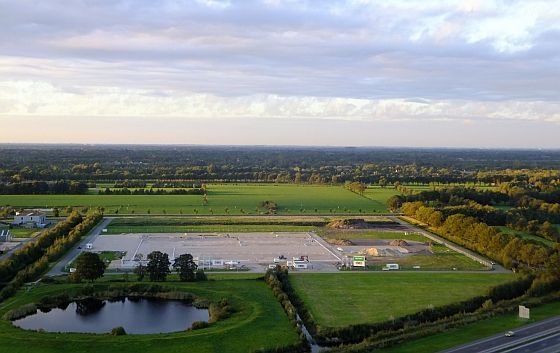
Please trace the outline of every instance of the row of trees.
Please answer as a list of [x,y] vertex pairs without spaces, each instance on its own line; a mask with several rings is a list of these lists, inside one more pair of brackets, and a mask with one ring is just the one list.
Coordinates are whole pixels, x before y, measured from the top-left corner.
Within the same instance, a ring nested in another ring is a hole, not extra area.
[[113,189],[107,188],[104,190],[99,190],[97,194],[104,195],[206,195],[207,191],[203,188],[199,188],[185,189],[181,188],[165,189],[157,189],[153,188],[145,189],[144,188],[138,189],[127,189],[129,188]]
[[76,213],[71,214],[66,221],[61,222],[54,227],[42,233],[35,241],[28,243],[9,257],[0,263],[0,268],[2,271],[3,280],[12,279],[7,283],[3,282],[3,287],[0,293],[0,300],[4,300],[14,294],[21,285],[38,277],[48,269],[50,262],[59,258],[71,247],[74,245],[96,225],[102,218],[102,214],[97,212],[89,215],[85,218]]
[[13,183],[0,183],[0,195],[13,195],[36,194],[85,194],[88,190],[88,186],[86,182],[72,181],[67,181],[64,180],[60,181],[56,181],[52,182],[40,181],[19,182]]
[[460,245],[477,252],[502,263],[508,268],[517,267],[533,270],[545,270],[549,265],[550,259],[553,255],[557,256],[559,249],[549,249],[541,245],[528,242],[512,235],[503,233],[473,217],[466,216],[462,214],[455,214],[445,217],[442,212],[421,202],[411,202],[402,204],[401,209],[403,213],[430,225],[437,234]]

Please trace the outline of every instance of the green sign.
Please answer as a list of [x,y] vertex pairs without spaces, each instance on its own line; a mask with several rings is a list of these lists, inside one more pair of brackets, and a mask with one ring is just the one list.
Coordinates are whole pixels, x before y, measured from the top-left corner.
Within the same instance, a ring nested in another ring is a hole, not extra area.
[[365,256],[354,256],[353,259],[353,261],[365,261]]

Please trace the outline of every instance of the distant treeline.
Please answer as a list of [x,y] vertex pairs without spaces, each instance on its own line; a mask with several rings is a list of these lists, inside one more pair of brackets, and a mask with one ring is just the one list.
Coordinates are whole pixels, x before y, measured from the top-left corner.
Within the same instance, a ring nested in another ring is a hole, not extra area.
[[100,195],[205,195],[207,190],[203,188],[183,189],[156,189],[152,188],[146,189],[143,188],[139,189],[130,189],[126,188],[118,189],[114,189],[106,188],[105,190],[101,190],[97,193]]
[[40,194],[85,194],[88,190],[88,184],[84,182],[72,181],[56,181],[52,182],[38,181],[33,181],[29,182],[7,183],[0,183],[0,195],[17,195]]
[[[356,182],[392,185],[396,183],[499,183],[517,180],[527,181],[537,176],[544,186],[559,180],[560,151],[535,151],[418,149],[394,148],[375,149],[369,148],[313,148],[291,147],[232,147],[186,146],[34,146],[0,145],[0,181],[15,182],[35,180],[44,181],[65,179],[88,182],[124,182],[118,186],[133,188],[145,188],[148,181],[164,181],[168,184],[155,184],[156,188],[172,187],[191,188],[180,183],[231,182],[247,182],[329,184],[343,184],[347,182]],[[124,180],[139,180],[133,183]],[[168,183],[179,183],[172,186]]]

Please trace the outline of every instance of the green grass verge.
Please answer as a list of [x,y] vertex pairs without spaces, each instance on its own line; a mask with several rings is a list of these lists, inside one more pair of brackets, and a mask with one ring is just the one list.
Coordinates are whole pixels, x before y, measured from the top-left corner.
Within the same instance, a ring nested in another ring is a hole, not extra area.
[[429,239],[420,234],[412,233],[407,233],[406,236],[404,232],[392,231],[370,231],[366,230],[362,231],[351,231],[337,230],[325,228],[319,230],[319,235],[329,239],[344,239],[348,240],[357,239],[373,239],[390,240],[401,239],[413,241],[424,242],[430,241]]
[[246,232],[304,232],[316,230],[316,228],[312,226],[269,225],[201,225],[179,226],[155,226],[112,226],[107,228],[107,234],[136,233],[207,233],[216,232],[223,233]]
[[42,231],[42,229],[30,228],[15,228],[15,227],[10,229],[10,232],[13,238],[28,238],[36,235],[37,233]]
[[[107,335],[46,333],[27,331],[15,327],[9,322],[0,319],[0,347],[9,347],[10,353],[49,353],[68,352],[109,353],[113,352],[126,353],[147,352],[162,353],[190,351],[203,353],[210,352],[233,352],[246,353],[261,348],[267,348],[286,345],[297,342],[298,335],[270,290],[264,282],[255,280],[248,276],[222,275],[219,277],[211,276],[215,281],[192,283],[169,283],[165,284],[214,300],[228,298],[237,309],[236,313],[226,320],[215,323],[206,329],[167,334],[114,336]],[[42,285],[27,292],[22,291],[13,298],[0,305],[0,315],[8,310],[30,302],[36,302],[42,297],[56,294],[70,289],[73,285]]]
[[267,200],[277,202],[279,214],[291,214],[295,215],[321,213],[325,214],[334,213],[361,213],[386,212],[386,200],[390,194],[397,193],[392,189],[375,190],[368,192],[368,197],[363,197],[349,191],[340,186],[306,186],[283,184],[224,184],[210,184],[208,188],[208,204],[204,203],[202,196],[198,195],[7,195],[2,197],[3,204],[19,207],[43,207],[48,208],[55,207],[64,208],[68,206],[79,207],[104,207],[107,214],[130,214],[134,213],[139,214],[195,214],[195,208],[201,214],[261,214],[263,210],[257,209],[258,203]]
[[526,324],[534,322],[558,315],[560,315],[560,302],[556,302],[539,306],[531,309],[531,320],[525,320],[519,319],[517,313],[511,313],[502,315],[489,319],[452,329],[445,332],[410,341],[404,344],[373,351],[376,353],[431,353],[440,351],[496,334],[516,329]]
[[416,312],[431,307],[444,305],[468,299],[485,293],[488,288],[513,279],[514,275],[507,274],[423,273],[396,273],[392,272],[380,273],[365,273],[349,273],[327,274],[320,273],[308,274],[290,274],[290,282],[311,313],[318,325],[329,327],[341,327],[353,324],[381,322]]

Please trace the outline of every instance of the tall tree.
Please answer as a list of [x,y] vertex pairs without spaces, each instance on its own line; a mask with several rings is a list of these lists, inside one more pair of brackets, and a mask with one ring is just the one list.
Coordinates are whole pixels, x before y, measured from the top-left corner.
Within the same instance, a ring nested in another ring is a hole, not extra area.
[[170,274],[170,262],[167,254],[159,251],[154,251],[147,255],[147,258],[149,261],[146,267],[146,270],[149,276],[151,281],[165,281],[168,274]]
[[94,280],[99,278],[103,276],[105,269],[105,263],[102,261],[97,253],[87,252],[82,252],[76,260],[76,270],[75,274],[78,278],[86,280],[93,282]]
[[195,272],[198,267],[194,261],[192,254],[181,254],[174,262],[173,267],[179,275],[181,281],[195,281],[196,279]]

